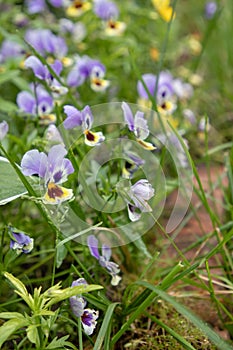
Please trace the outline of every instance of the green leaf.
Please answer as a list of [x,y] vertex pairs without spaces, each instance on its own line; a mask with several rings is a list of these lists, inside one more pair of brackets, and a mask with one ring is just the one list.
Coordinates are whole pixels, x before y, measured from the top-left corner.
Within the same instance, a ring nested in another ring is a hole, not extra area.
[[26,332],[27,332],[27,336],[30,342],[34,344],[37,344],[37,347],[40,343],[40,341],[37,327],[39,326],[37,325],[32,324],[28,326]]
[[24,318],[25,319],[19,318],[21,319],[15,318],[12,319],[4,323],[0,328],[0,349],[2,345],[10,336],[12,334],[19,329],[28,325],[28,321]]
[[69,298],[73,296],[79,295],[93,291],[98,290],[103,288],[102,286],[98,285],[83,285],[81,286],[69,287],[65,289],[56,289],[56,290],[52,287],[45,292],[44,295],[46,297],[52,298],[51,299],[46,305],[46,307],[50,307],[52,305]]
[[56,255],[56,265],[58,269],[61,265],[67,254],[67,250],[65,246],[66,245],[59,245],[57,246]]
[[0,191],[0,205],[4,205],[13,200],[27,193],[27,191],[9,162],[5,159],[7,158],[0,157],[0,184],[1,182]]
[[15,318],[20,319],[25,319],[25,318],[21,313],[15,312],[1,312],[0,314],[0,318],[5,319],[11,319]]
[[46,348],[47,349],[53,349],[60,350],[58,349],[64,350],[64,347],[67,346],[68,346],[75,350],[78,349],[71,343],[66,341],[69,337],[69,335],[67,335],[60,338],[58,339],[56,336]]
[[105,338],[105,336],[109,328],[109,327],[113,312],[118,303],[114,303],[110,305],[109,305],[106,312],[104,319],[103,319],[101,327],[97,338],[95,342],[95,346],[94,346],[93,350],[101,350],[102,348],[102,344]]
[[14,103],[10,101],[5,100],[1,98],[0,99],[0,110],[4,112],[9,113],[17,111],[18,108],[15,103]]
[[7,70],[9,71],[5,71],[1,73],[0,74],[0,85],[8,81],[14,80],[16,76],[17,77],[19,75],[19,71],[17,70],[10,70],[12,71]]

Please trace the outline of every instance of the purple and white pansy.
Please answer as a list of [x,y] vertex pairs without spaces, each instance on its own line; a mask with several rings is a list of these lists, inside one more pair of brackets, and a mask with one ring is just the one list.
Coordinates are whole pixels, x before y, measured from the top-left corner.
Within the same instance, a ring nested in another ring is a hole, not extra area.
[[[96,321],[99,315],[99,312],[93,309],[86,308],[87,302],[82,296],[83,295],[76,295],[78,296],[74,296],[70,297],[70,303],[72,311],[76,317],[77,317],[81,318],[82,326],[83,324],[84,331],[87,335],[91,335],[96,327],[97,321]],[[86,285],[88,284],[84,278],[79,278],[78,280],[73,281],[71,286],[73,287],[77,286]]]
[[75,171],[69,159],[65,158],[67,151],[63,145],[59,144],[52,147],[46,156],[45,152],[40,152],[36,149],[31,150],[27,152],[23,157],[21,163],[22,173],[26,176],[36,175],[43,179],[44,184],[46,192],[42,198],[44,203],[54,205],[59,204],[72,198],[73,197],[73,193],[72,189],[68,189],[59,185],[67,181],[68,176]]
[[129,218],[132,222],[138,221],[141,217],[142,212],[143,213],[150,212],[153,210],[147,202],[149,200],[154,196],[154,190],[151,184],[145,179],[141,179],[131,186],[129,191],[128,193],[127,206]]
[[17,230],[11,227],[9,227],[8,231],[11,239],[10,244],[10,249],[15,250],[16,250],[17,254],[23,253],[27,254],[31,252],[34,246],[34,239],[30,237],[24,233]]
[[124,114],[124,119],[126,124],[127,124],[129,131],[133,132],[135,136],[137,141],[141,146],[147,150],[154,150],[156,147],[151,143],[144,141],[149,135],[150,133],[147,123],[146,119],[144,117],[144,113],[140,111],[136,111],[135,117],[133,114],[129,106],[126,102],[123,102],[121,106]]
[[83,110],[80,111],[74,107],[70,105],[65,105],[64,107],[64,111],[67,116],[67,117],[64,122],[64,126],[66,129],[70,129],[74,128],[78,126],[81,126],[85,139],[85,143],[89,146],[93,146],[100,145],[105,139],[104,135],[100,132],[92,132],[90,129],[93,123],[94,119],[92,113],[92,112],[89,106],[85,106]]
[[122,278],[118,275],[120,272],[119,265],[111,261],[110,260],[112,252],[110,247],[104,244],[102,246],[101,250],[102,256],[99,252],[99,246],[98,239],[93,235],[89,235],[87,241],[88,245],[91,255],[98,260],[100,265],[107,270],[107,271],[111,276],[112,278],[111,283],[113,286],[117,286]]

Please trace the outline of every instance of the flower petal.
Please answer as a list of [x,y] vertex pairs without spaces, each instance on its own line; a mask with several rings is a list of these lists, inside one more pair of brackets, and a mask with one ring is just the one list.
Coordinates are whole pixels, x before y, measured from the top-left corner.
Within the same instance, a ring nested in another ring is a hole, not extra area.
[[123,102],[121,106],[124,114],[124,119],[126,123],[127,124],[130,131],[134,131],[134,117],[132,112],[129,106],[126,102]]
[[22,173],[27,176],[35,175],[39,175],[42,179],[45,175],[47,164],[47,158],[46,154],[35,149],[27,152],[25,154],[22,159],[21,163]]
[[98,242],[97,238],[93,235],[89,235],[87,241],[88,245],[91,255],[97,259],[98,261],[100,257],[100,256],[98,248]]
[[66,129],[71,129],[82,124],[83,119],[82,112],[81,112],[77,109],[74,107],[70,105],[65,105],[64,108],[64,112],[67,116],[63,124]]
[[43,198],[43,202],[46,204],[56,205],[68,200],[72,198],[73,197],[73,193],[72,189],[68,189],[61,186],[57,185],[54,183],[49,183],[47,188],[47,192],[45,194]]

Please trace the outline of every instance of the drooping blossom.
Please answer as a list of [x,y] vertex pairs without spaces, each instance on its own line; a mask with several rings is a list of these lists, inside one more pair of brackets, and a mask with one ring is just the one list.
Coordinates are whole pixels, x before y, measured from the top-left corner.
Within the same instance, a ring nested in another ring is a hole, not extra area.
[[64,122],[64,126],[66,129],[70,129],[74,128],[78,126],[81,126],[85,139],[85,143],[89,146],[94,146],[98,145],[106,139],[102,133],[103,132],[92,132],[90,129],[93,123],[94,119],[92,113],[92,112],[89,106],[85,106],[83,110],[80,111],[74,107],[70,105],[65,105],[64,107],[64,111],[67,116],[67,117]]
[[129,106],[126,102],[123,102],[121,106],[124,114],[124,118],[125,122],[128,126],[128,129],[132,132],[133,132],[135,136],[138,143],[144,148],[148,150],[154,150],[156,147],[151,143],[144,141],[149,135],[150,133],[147,123],[146,119],[144,117],[144,113],[140,111],[135,112],[137,113],[133,117],[133,114]]
[[205,15],[206,19],[210,20],[211,19],[213,18],[216,12],[218,7],[216,2],[214,1],[208,1],[207,3],[206,1],[205,8]]
[[129,219],[134,222],[139,220],[141,218],[141,214],[146,212],[150,212],[153,210],[147,202],[149,200],[154,196],[154,190],[151,184],[145,179],[141,179],[131,186],[129,192],[128,191],[127,207],[128,211]]
[[[68,90],[65,86],[61,85],[61,84],[50,72],[47,66],[42,63],[36,56],[30,56],[25,60],[24,64],[26,68],[31,68],[34,74],[38,79],[43,80],[45,81],[53,93],[61,95],[66,94]],[[59,78],[63,68],[62,64],[59,60],[55,60],[53,64],[49,65],[53,71]]]
[[9,128],[9,126],[7,122],[6,121],[2,121],[1,123],[0,121],[0,142],[2,141],[8,132]]
[[91,88],[95,91],[104,91],[109,85],[109,81],[104,79],[105,74],[106,70],[105,66],[98,60],[92,59],[88,56],[81,57],[77,57],[75,65],[69,73],[67,77],[67,84],[72,87],[76,87],[80,86],[87,80],[89,80]]
[[124,31],[126,27],[126,24],[117,20],[119,16],[119,11],[117,6],[114,2],[106,0],[94,0],[94,5],[93,10],[97,17],[98,17],[103,20],[105,33],[110,36],[121,35]]
[[119,266],[119,265],[111,261],[110,262],[111,254],[111,248],[103,243],[101,251],[102,255],[100,255],[98,245],[99,247],[98,239],[93,235],[89,235],[87,241],[88,245],[91,255],[98,260],[99,264],[104,268],[105,268],[112,278],[111,283],[113,286],[117,286],[119,283],[121,279],[122,278],[118,275],[120,271]]
[[54,124],[50,124],[46,130],[45,133],[45,139],[51,144],[63,144],[64,146],[64,142],[60,133],[58,129]]
[[23,253],[27,254],[31,252],[34,246],[34,239],[29,237],[29,236],[11,227],[10,226],[8,231],[11,238],[10,245],[10,249],[18,251],[17,252],[17,254]]
[[[87,304],[87,301],[81,296],[83,295],[76,295],[78,296],[74,296],[70,297],[70,303],[72,311],[76,317],[80,317],[84,330],[84,331],[87,335],[91,335],[96,327],[97,321],[96,321],[99,315],[99,312],[93,309],[85,308]],[[86,285],[87,283],[84,278],[80,278],[77,280],[73,281],[71,287]]]
[[49,204],[59,204],[72,198],[73,197],[73,193],[72,189],[68,189],[59,185],[67,181],[68,176],[75,171],[69,159],[65,158],[67,151],[63,145],[59,144],[54,146],[49,150],[48,155],[35,149],[26,152],[22,159],[21,164],[22,173],[26,176],[37,175],[42,179],[44,183],[45,193],[42,198],[43,202]]
[[16,101],[19,108],[21,112],[25,113],[26,115],[30,115],[34,117],[38,115],[40,119],[40,124],[47,125],[56,121],[56,116],[52,113],[54,106],[54,102],[52,96],[44,89],[42,85],[39,85],[34,88],[32,87],[32,92],[25,91],[21,91],[17,96]]
[[80,16],[91,8],[91,4],[89,1],[81,0],[67,0],[65,3],[66,10],[66,14],[71,17],[78,17]]

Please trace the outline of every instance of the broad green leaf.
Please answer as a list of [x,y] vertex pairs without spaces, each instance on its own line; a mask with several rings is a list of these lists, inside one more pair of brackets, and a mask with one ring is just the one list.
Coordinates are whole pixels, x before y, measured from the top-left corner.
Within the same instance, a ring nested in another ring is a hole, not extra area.
[[15,318],[12,319],[4,323],[0,328],[0,349],[2,345],[11,335],[12,334],[19,329],[28,325],[28,321],[24,318],[25,319],[19,318],[21,319]]
[[0,314],[0,318],[5,319],[11,319],[15,318],[20,319],[25,319],[23,315],[17,312],[1,312]]
[[9,162],[4,158],[0,156],[0,184],[1,182],[0,191],[0,205],[4,205],[13,200],[27,193],[27,191]]
[[26,332],[27,332],[27,336],[30,342],[37,345],[37,348],[40,343],[39,335],[38,332],[38,328],[36,328],[40,325],[36,325],[32,324],[28,326]]

